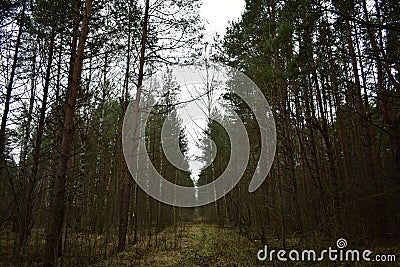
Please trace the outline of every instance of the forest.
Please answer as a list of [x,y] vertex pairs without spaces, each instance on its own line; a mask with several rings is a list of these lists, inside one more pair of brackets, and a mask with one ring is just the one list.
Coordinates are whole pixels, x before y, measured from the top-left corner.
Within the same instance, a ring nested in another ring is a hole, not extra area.
[[[230,22],[225,35],[206,39],[205,21],[200,14],[201,0],[1,0],[0,5],[0,88],[0,266],[312,266],[398,266],[400,259],[400,3],[396,0],[246,0],[244,10],[239,19]],[[208,118],[198,136],[193,137],[182,119],[182,107],[199,98],[200,90],[186,92],[173,75],[174,67],[195,65],[208,67],[216,65],[239,71],[253,81],[269,104],[275,122],[276,150],[271,168],[264,182],[253,192],[248,192],[252,178],[266,162],[262,155],[263,133],[255,110],[235,93],[215,93],[207,79],[202,110],[210,117],[219,111],[212,108],[212,102],[221,101],[238,115],[216,114],[226,121],[242,120],[247,136],[250,154],[238,182],[231,191],[206,205],[186,207],[166,204],[151,196],[138,181],[150,182],[149,164],[170,183],[189,188],[200,188],[216,181],[225,171],[235,148],[226,129],[217,121]],[[339,240],[344,240],[348,249],[369,250],[385,259],[378,263],[350,261],[261,261],[257,254],[267,245],[275,250],[339,248]],[[133,133],[141,132],[138,154],[146,152],[148,159],[143,165],[145,172],[132,172],[124,151],[124,119],[129,108],[133,110]],[[169,121],[171,136],[176,138],[187,171],[177,168],[166,154],[162,129],[165,121]],[[140,103],[147,103],[156,98],[160,100],[152,108],[146,124],[139,123]],[[205,166],[196,173],[189,167],[196,163]]]

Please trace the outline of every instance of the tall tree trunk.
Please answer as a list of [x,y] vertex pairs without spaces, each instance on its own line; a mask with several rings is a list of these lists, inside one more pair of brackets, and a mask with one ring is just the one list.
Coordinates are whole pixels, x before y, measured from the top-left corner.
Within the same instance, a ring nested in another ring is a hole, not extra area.
[[67,94],[67,98],[68,100],[68,96],[72,83],[72,79],[74,67],[74,65],[76,58],[77,49],[79,34],[79,25],[81,20],[80,17],[80,9],[82,2],[81,0],[73,0],[73,5],[74,3],[73,10],[74,17],[73,21],[72,36],[71,50],[70,53],[71,53],[69,65],[68,77]]
[[45,255],[43,264],[46,266],[56,266],[56,250],[57,241],[61,237],[65,211],[65,203],[66,181],[69,153],[70,153],[74,115],[80,84],[84,55],[84,49],[89,30],[89,21],[92,10],[92,0],[87,0],[86,2],[85,13],[83,18],[80,37],[75,59],[73,66],[71,87],[67,99],[67,104],[65,112],[65,116],[62,142],[60,151],[61,155],[57,172],[57,176],[52,178],[55,178],[54,184],[49,222],[48,229],[47,228],[48,235],[46,240]]
[[[53,118],[52,137],[52,141],[51,161],[52,159],[51,166],[51,172],[50,177],[56,177],[57,173],[57,164],[59,156],[59,152],[57,148],[59,141],[60,133],[59,129],[60,123],[60,99],[61,77],[62,59],[63,51],[63,47],[61,44],[60,47],[58,56],[56,86],[55,95],[55,99],[53,111]],[[63,41],[64,33],[62,31],[60,39],[62,43]],[[54,182],[54,178],[50,183],[50,188],[53,188]],[[48,203],[49,202],[47,194],[44,201]]]
[[[131,176],[124,162],[124,157],[121,151],[122,156],[121,158],[122,162],[121,167],[121,175],[122,181],[120,191],[120,201],[119,205],[120,210],[119,219],[119,236],[117,252],[121,252],[125,249],[126,241],[126,237],[129,219],[129,212],[131,192]],[[125,73],[124,83],[122,95],[122,112],[125,112],[128,106],[129,102],[129,87],[131,56],[131,11],[131,7],[132,1],[130,1],[128,9],[128,33],[127,40],[128,38],[127,49],[127,59]]]
[[[144,76],[145,57],[147,38],[147,34],[149,18],[149,11],[150,5],[149,0],[146,0],[142,34],[141,46],[140,55],[140,61],[138,79],[136,96],[136,100],[134,106],[133,129],[132,137],[136,136],[136,130],[138,122],[139,114],[140,99],[141,95]],[[128,221],[130,201],[131,185],[132,176],[128,173],[123,177],[124,180],[121,186],[121,197],[120,214],[119,235],[119,239],[117,251],[121,252],[125,249],[126,241],[126,235],[128,227]],[[134,144],[133,147],[137,147]]]

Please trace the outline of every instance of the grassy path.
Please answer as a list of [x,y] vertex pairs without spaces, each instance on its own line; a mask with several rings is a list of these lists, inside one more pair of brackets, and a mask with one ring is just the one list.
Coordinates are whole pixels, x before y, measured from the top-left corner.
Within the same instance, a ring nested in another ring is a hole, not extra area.
[[188,224],[181,233],[178,244],[174,243],[174,232],[169,228],[158,236],[157,247],[154,240],[153,240],[150,246],[141,247],[140,244],[128,247],[126,251],[117,255],[112,259],[99,263],[93,266],[156,266],[169,267],[220,266],[257,266],[256,254],[257,248],[250,242],[243,237],[237,234],[231,229],[222,229],[212,225],[202,224]]
[[[125,252],[118,254],[111,259],[100,262],[93,266],[126,266],[177,267],[233,267],[237,266],[250,267],[266,266],[283,267],[297,266],[298,267],[361,267],[366,266],[371,267],[400,266],[396,263],[389,263],[339,262],[341,261],[332,262],[327,260],[322,262],[260,262],[256,259],[258,250],[263,248],[259,242],[256,244],[251,242],[231,229],[225,228],[218,228],[217,226],[206,224],[187,224],[182,228],[175,229],[169,228],[158,235],[157,242],[154,235],[151,242],[140,242],[127,248]],[[394,254],[399,255],[399,250],[387,249],[375,250],[384,254]],[[316,251],[321,251],[317,248],[325,249],[331,245],[331,243],[315,245]],[[270,240],[273,248],[281,248],[280,242],[273,244],[274,240]],[[296,248],[301,251],[300,247]]]

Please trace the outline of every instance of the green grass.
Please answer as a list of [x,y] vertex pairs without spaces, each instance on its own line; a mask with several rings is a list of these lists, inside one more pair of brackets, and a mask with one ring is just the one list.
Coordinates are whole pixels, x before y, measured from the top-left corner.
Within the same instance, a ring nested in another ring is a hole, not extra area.
[[[365,247],[357,247],[358,250],[370,249],[376,254],[393,254],[397,256],[397,263],[378,263],[332,262],[328,261],[318,262],[259,262],[257,259],[257,252],[265,246],[258,241],[252,242],[241,235],[231,228],[220,228],[214,225],[198,223],[187,224],[180,233],[179,244],[174,248],[172,244],[174,237],[173,228],[169,228],[159,234],[159,240],[162,240],[161,245],[156,246],[154,239],[145,245],[140,243],[128,247],[126,251],[107,261],[104,261],[94,266],[124,266],[187,267],[205,267],[242,266],[246,267],[251,266],[272,266],[281,267],[291,266],[304,267],[308,266],[319,267],[348,267],[353,266],[357,267],[366,266],[399,266],[400,245],[397,241],[393,243],[388,241],[376,245],[376,249]],[[324,243],[314,245],[308,244],[298,245],[298,239],[287,239],[288,250],[295,249],[301,252],[304,249],[313,249],[318,253],[319,250],[326,249],[330,246],[334,247],[336,244]],[[278,250],[282,248],[281,240],[271,239],[268,242],[270,246]],[[171,242],[165,246],[163,242]]]
[[119,254],[112,259],[98,263],[92,266],[150,266],[154,267],[195,266],[257,266],[256,254],[257,248],[252,243],[233,231],[232,229],[218,228],[217,226],[204,224],[187,224],[182,233],[176,248],[162,244],[168,239],[173,240],[175,235],[171,227],[160,234],[161,245],[155,246],[154,237],[151,244],[147,244],[147,249],[141,244],[136,244],[128,247],[125,252]]
[[[360,250],[369,249],[375,254],[391,254],[397,256],[397,263],[365,263],[361,262],[357,265],[353,262],[331,262],[327,261],[321,262],[258,262],[256,253],[265,246],[258,240],[250,240],[241,235],[233,228],[221,228],[215,225],[207,224],[200,222],[194,223],[182,223],[164,230],[156,235],[153,228],[151,240],[147,235],[147,231],[141,232],[139,242],[129,244],[124,252],[116,254],[115,249],[117,245],[117,236],[113,236],[106,239],[104,235],[100,235],[84,233],[70,233],[67,253],[63,255],[64,266],[114,266],[195,267],[251,266],[266,266],[283,267],[290,266],[305,267],[309,266],[322,267],[348,267],[353,266],[357,267],[368,266],[400,266],[400,244],[398,240],[389,240],[375,241],[368,245],[359,245],[355,247],[349,242],[348,249],[356,249]],[[41,253],[44,243],[44,234],[35,232],[36,239],[30,241],[25,250],[24,255],[18,261],[13,263],[11,258],[13,243],[13,234],[4,235],[0,237],[0,266],[41,266]],[[286,252],[295,249],[300,252],[304,249],[313,249],[318,252],[329,247],[335,247],[337,241],[331,242],[306,243],[294,238],[286,240],[287,247]],[[268,249],[282,250],[282,241],[277,239],[268,239]]]

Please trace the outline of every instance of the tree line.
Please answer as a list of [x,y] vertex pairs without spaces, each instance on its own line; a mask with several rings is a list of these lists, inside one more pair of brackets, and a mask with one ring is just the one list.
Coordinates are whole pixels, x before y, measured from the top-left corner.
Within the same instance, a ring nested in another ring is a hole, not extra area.
[[[127,243],[134,243],[147,236],[150,244],[161,230],[187,217],[190,212],[160,204],[149,197],[135,184],[126,166],[121,147],[123,117],[130,100],[139,98],[144,78],[152,74],[158,65],[183,60],[191,60],[194,50],[193,45],[199,41],[201,25],[198,12],[199,1],[143,1],[50,1],[9,1],[1,3],[1,49],[2,75],[6,82],[2,85],[1,164],[1,202],[0,223],[7,242],[5,259],[16,262],[42,261],[43,266],[54,266],[58,263],[77,265],[85,258],[89,259],[87,263],[125,249]],[[190,174],[172,170],[154,137],[158,135],[159,124],[165,113],[160,106],[152,117],[146,132],[146,145],[158,170],[166,173],[170,172],[177,183],[193,186]],[[185,137],[181,136],[181,148],[185,149]],[[187,57],[178,55],[177,50],[186,52]],[[170,84],[171,97],[177,89]],[[174,127],[179,127],[179,121],[175,115]]]
[[[263,92],[273,111],[277,130],[277,151],[272,169],[262,187],[253,193],[248,193],[248,185],[257,165],[260,152],[260,130],[249,107],[234,94],[224,94],[224,98],[239,115],[246,127],[251,147],[251,156],[243,178],[229,194],[212,204],[194,209],[177,208],[157,202],[142,191],[134,181],[126,165],[121,145],[123,117],[130,101],[136,98],[137,105],[152,95],[142,87],[144,78],[151,76],[162,64],[198,62],[204,50],[198,0],[112,1],[94,0],[5,0],[0,5],[1,88],[0,171],[0,237],[5,243],[0,256],[10,262],[28,264],[41,261],[44,266],[91,264],[125,250],[127,245],[146,240],[149,246],[161,244],[158,235],[165,227],[173,226],[176,234],[172,247],[178,247],[182,222],[197,218],[237,229],[248,238],[266,243],[269,238],[278,238],[286,248],[289,238],[309,243],[343,236],[361,243],[374,239],[397,238],[400,228],[400,139],[399,86],[400,9],[398,1],[334,0],[321,1],[301,0],[284,1],[248,0],[240,20],[230,24],[224,37],[214,43],[212,59],[236,68],[250,77]],[[187,151],[188,142],[175,107],[180,89],[167,70],[164,80],[169,93],[152,112],[143,137],[152,165],[176,184],[194,186],[189,173],[177,170],[168,161],[162,150],[160,130],[165,119],[170,119],[183,152]],[[214,162],[200,173],[199,185],[206,184],[218,177],[226,168],[231,148],[227,134],[218,123],[210,121],[206,135],[214,140],[218,148]],[[201,141],[205,158],[211,147],[209,142]]]
[[[224,198],[204,209],[203,214],[220,225],[232,223],[241,229],[242,233],[265,243],[269,237],[275,236],[286,246],[286,240],[295,237],[301,242],[344,236],[361,243],[374,238],[398,238],[399,228],[400,151],[399,140],[400,115],[399,110],[399,4],[395,1],[284,1],[252,0],[246,2],[246,8],[240,20],[230,24],[225,37],[216,47],[214,58],[242,71],[255,81],[263,92],[273,110],[277,129],[277,150],[273,167],[262,188],[252,194],[247,193],[247,187],[256,168],[259,156],[260,132],[249,107],[234,95],[225,95],[245,123],[250,139],[252,155],[245,174],[239,185]],[[218,155],[213,164],[201,174],[200,183],[205,184],[219,176],[227,164],[230,144],[226,143],[223,130],[218,124],[211,122],[209,136],[216,139],[223,152]]]

